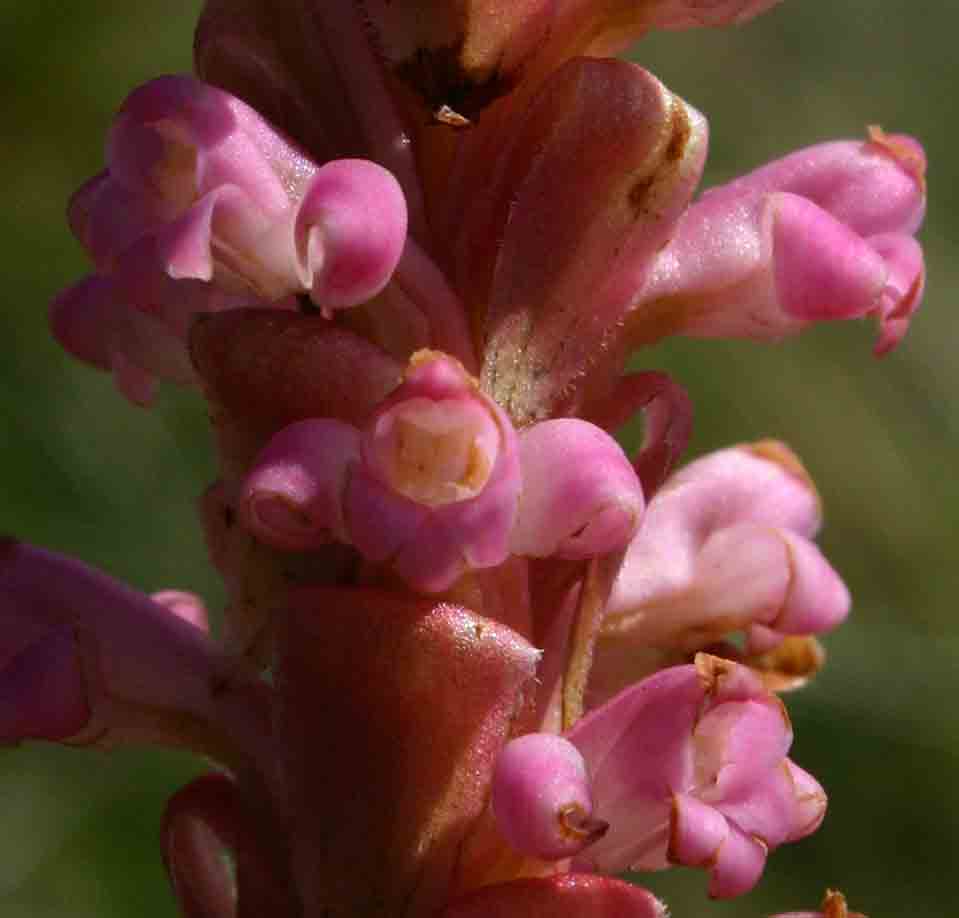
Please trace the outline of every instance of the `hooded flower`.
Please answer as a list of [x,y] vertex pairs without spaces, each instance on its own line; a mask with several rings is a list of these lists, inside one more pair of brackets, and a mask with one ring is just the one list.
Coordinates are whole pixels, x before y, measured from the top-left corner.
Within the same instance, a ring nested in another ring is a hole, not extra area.
[[305,420],[280,432],[260,455],[242,491],[241,506],[245,521],[254,532],[276,547],[299,549],[323,545],[331,538],[354,545],[369,561],[388,561],[416,588],[435,593],[448,587],[468,568],[484,568],[502,563],[507,555],[521,481],[515,434],[507,417],[492,400],[482,394],[460,365],[443,355],[424,352],[414,355],[402,385],[378,408],[363,431],[331,419]]
[[880,327],[876,355],[887,353],[904,337],[912,313],[918,308],[924,284],[923,253],[913,237],[925,212],[925,156],[917,141],[905,135],[888,135],[874,126],[865,142],[838,141],[799,151],[707,193],[687,212],[671,244],[661,252],[628,318],[629,332],[637,343],[646,343],[669,332],[701,337],[744,337],[775,340],[800,330],[813,321],[874,316]]
[[194,315],[263,302],[293,309],[292,296],[302,294],[326,312],[372,299],[388,281],[403,249],[406,229],[405,201],[395,179],[380,167],[362,160],[342,160],[318,166],[239,99],[189,77],[162,77],[134,91],[117,114],[107,146],[108,169],[86,183],[71,199],[69,216],[72,229],[93,259],[98,272],[63,293],[54,303],[51,319],[55,335],[68,350],[102,368],[113,369],[123,390],[136,402],[149,398],[149,377],[154,374],[181,382],[191,378],[181,347]]
[[796,841],[819,826],[825,810],[825,795],[815,780],[786,757],[793,735],[783,707],[747,668],[701,653],[694,664],[666,669],[631,687],[578,722],[563,738],[536,733],[513,741],[500,757],[494,778],[493,807],[510,843],[542,859],[574,855],[577,868],[611,872],[661,869],[672,863],[706,867],[710,873],[710,896],[723,898],[743,894],[759,880],[768,852],[786,841]]
[[[769,441],[720,451],[697,460],[669,478],[650,504],[643,528],[629,546],[606,607],[591,688],[593,700],[608,696],[662,663],[720,644],[733,632],[743,632],[745,656],[768,654],[791,637],[809,638],[838,626],[847,616],[851,599],[843,583],[811,540],[822,520],[818,494],[799,460],[784,445]],[[724,652],[737,654],[731,644]]]

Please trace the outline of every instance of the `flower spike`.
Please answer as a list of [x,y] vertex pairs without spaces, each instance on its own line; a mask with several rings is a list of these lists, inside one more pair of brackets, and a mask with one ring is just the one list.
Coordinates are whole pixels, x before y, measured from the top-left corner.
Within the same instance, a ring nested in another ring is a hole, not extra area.
[[[704,868],[712,898],[742,896],[760,881],[769,853],[818,829],[827,807],[823,787],[789,757],[794,733],[778,692],[803,684],[825,659],[817,636],[843,621],[851,602],[844,584],[813,542],[822,518],[819,496],[797,457],[774,440],[718,451],[675,470],[691,435],[692,403],[678,380],[631,362],[631,350],[671,334],[775,340],[823,320],[875,317],[880,355],[903,339],[922,297],[926,157],[917,140],[870,127],[868,140],[819,143],[693,198],[707,156],[707,120],[642,67],[610,56],[647,32],[741,24],[778,0],[204,0],[193,47],[196,76],[162,76],[131,92],[110,127],[105,169],[78,189],[68,207],[69,227],[93,260],[93,272],[52,301],[49,325],[69,354],[108,373],[131,403],[148,404],[159,381],[195,385],[207,402],[219,467],[197,504],[209,557],[227,587],[221,628],[196,594],[170,589],[144,596],[79,562],[11,540],[0,540],[0,745],[37,741],[98,748],[143,742],[188,749],[226,769],[193,780],[170,798],[160,830],[165,864],[184,918],[666,918],[666,907],[647,891],[604,874],[685,866]],[[842,895],[829,891],[821,909],[779,918],[851,918]],[[612,437],[640,413],[644,440],[630,458]]]

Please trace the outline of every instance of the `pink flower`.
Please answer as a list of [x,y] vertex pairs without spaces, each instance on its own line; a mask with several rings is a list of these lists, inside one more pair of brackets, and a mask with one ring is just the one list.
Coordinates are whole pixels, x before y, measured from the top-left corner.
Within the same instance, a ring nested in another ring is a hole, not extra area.
[[[383,289],[401,256],[406,234],[406,205],[396,180],[380,166],[361,160],[339,160],[319,167],[238,98],[187,76],[157,78],[131,94],[118,114],[108,142],[108,169],[85,184],[72,198],[69,215],[72,228],[97,265],[97,275],[62,293],[54,303],[51,319],[55,335],[77,356],[119,373],[121,388],[137,402],[150,398],[146,379],[125,384],[125,367],[132,364],[142,377],[158,375],[180,381],[190,378],[189,370],[167,367],[178,355],[194,314],[265,302],[292,309],[292,295],[305,294],[324,312],[367,301]],[[159,335],[165,342],[147,349],[146,339]]]
[[650,503],[642,530],[629,546],[607,606],[590,688],[593,700],[609,696],[642,675],[662,657],[670,660],[670,654],[689,654],[722,641],[730,632],[745,632],[747,654],[768,652],[790,635],[812,636],[835,628],[848,614],[850,599],[844,584],[812,542],[822,520],[818,495],[798,459],[781,444],[766,442],[721,451],[699,459],[671,477]]
[[[164,77],[135,90],[118,113],[108,144],[108,170],[85,185],[71,201],[71,224],[102,272],[122,275],[124,258],[132,246],[151,245],[159,267],[170,278],[212,281],[273,302],[306,291],[320,308],[335,308],[371,298],[385,284],[399,256],[405,236],[405,206],[395,180],[378,165],[344,159],[320,168],[237,97],[188,77]],[[139,277],[129,278],[134,295]]]
[[333,538],[355,546],[367,560],[388,562],[414,587],[433,593],[447,588],[466,570],[500,565],[507,556],[520,488],[519,459],[514,429],[500,407],[482,393],[458,363],[440,354],[421,352],[413,357],[402,385],[378,407],[363,431],[331,419],[305,420],[278,433],[259,457],[244,486],[241,502],[242,514],[253,532],[276,547],[291,549],[313,548]]
[[666,669],[627,690],[581,719],[562,739],[544,734],[522,737],[506,747],[494,775],[493,807],[507,840],[526,853],[550,859],[574,855],[577,868],[612,873],[627,870],[657,870],[672,864],[706,867],[711,873],[710,896],[724,898],[746,893],[760,879],[768,851],[813,832],[824,818],[826,796],[815,780],[786,757],[793,735],[783,706],[747,668],[700,653],[695,664]]
[[867,142],[834,142],[799,151],[719,188],[709,190],[685,215],[674,239],[658,258],[628,320],[633,341],[646,343],[671,332],[701,337],[746,337],[774,340],[796,332],[814,321],[874,316],[881,327],[875,353],[886,353],[902,338],[920,301],[924,280],[922,250],[912,237],[921,223],[925,208],[925,159],[921,146],[909,136],[885,134],[874,127]]
[[[162,593],[159,602],[124,586],[82,563],[8,539],[0,549],[0,679],[4,686],[0,708],[0,739],[6,743],[38,738],[72,745],[105,747],[143,742],[189,748],[238,766],[263,766],[269,753],[266,731],[270,691],[243,661],[228,654],[189,619],[197,617],[196,602],[185,594]],[[185,722],[193,723],[193,730],[182,729]]]

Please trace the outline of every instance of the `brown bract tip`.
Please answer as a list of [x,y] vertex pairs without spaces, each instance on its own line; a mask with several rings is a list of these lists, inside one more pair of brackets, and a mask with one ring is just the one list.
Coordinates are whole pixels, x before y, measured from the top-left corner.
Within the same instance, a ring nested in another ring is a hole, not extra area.
[[826,654],[820,642],[813,636],[789,636],[773,649],[766,653],[749,657],[743,661],[758,673],[767,689],[776,692],[784,692],[799,689],[821,670],[825,663]]
[[428,348],[422,348],[411,355],[407,369],[406,374],[420,366],[427,364],[435,360],[444,359],[456,365],[462,372],[464,376],[469,376],[462,364],[458,359],[441,351]]
[[908,172],[915,177],[921,188],[922,192],[926,193],[926,160],[921,148],[913,141],[900,135],[888,134],[878,125],[869,125],[867,129],[870,142],[880,147],[890,155]]
[[736,664],[726,659],[709,654],[700,652],[696,654],[693,661],[705,692],[708,696],[714,692],[720,679],[727,674]]
[[572,804],[563,808],[559,813],[559,826],[562,834],[576,841],[591,844],[597,841],[606,834],[610,826],[607,821],[595,818],[587,813],[577,804]]
[[801,481],[814,495],[819,509],[821,510],[821,497],[812,478],[794,451],[781,441],[771,439],[767,439],[748,444],[743,444],[740,448],[759,458],[773,463],[779,466],[791,476]]
[[849,913],[844,895],[840,892],[835,890],[827,889],[821,908],[824,918],[864,918],[864,916]]

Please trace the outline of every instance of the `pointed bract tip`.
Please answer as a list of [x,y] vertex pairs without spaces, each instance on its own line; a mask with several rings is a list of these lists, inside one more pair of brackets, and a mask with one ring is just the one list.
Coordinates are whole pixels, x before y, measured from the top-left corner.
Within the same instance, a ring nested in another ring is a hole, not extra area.
[[917,180],[923,193],[926,194],[926,181],[927,159],[921,144],[909,135],[897,134],[888,134],[878,125],[868,125],[867,130],[869,142],[880,147],[887,152],[908,172]]
[[761,459],[771,462],[780,467],[790,475],[805,485],[815,498],[820,517],[822,506],[821,497],[813,479],[797,454],[787,445],[781,441],[770,439],[766,439],[747,444],[740,445],[740,449]]

